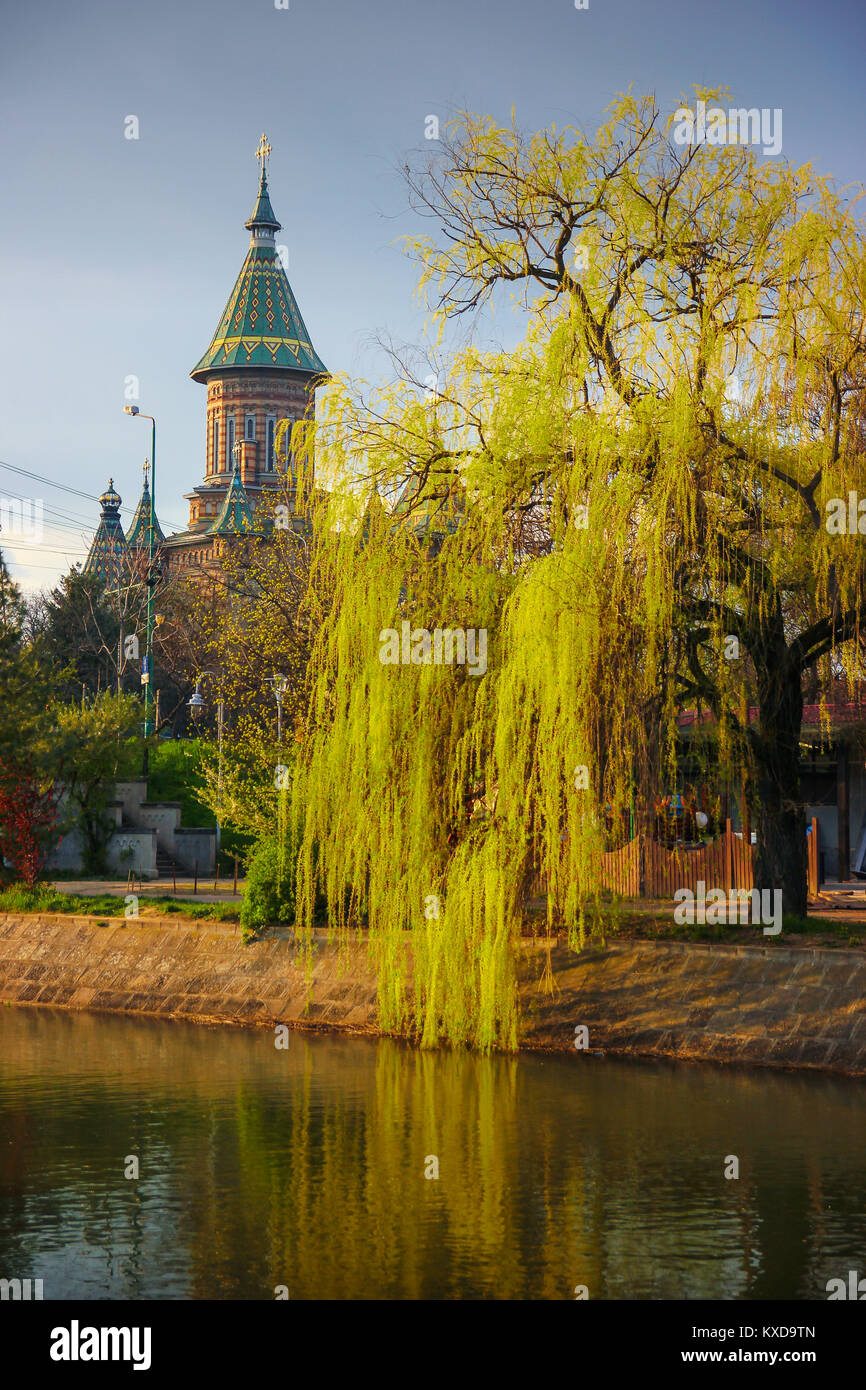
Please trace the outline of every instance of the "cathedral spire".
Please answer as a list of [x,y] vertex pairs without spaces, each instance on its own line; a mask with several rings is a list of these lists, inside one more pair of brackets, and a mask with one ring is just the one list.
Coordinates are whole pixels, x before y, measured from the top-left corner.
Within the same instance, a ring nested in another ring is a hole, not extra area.
[[234,462],[231,482],[219,515],[210,530],[210,534],[217,536],[256,533],[256,524],[252,506],[241,479],[239,465],[239,449],[236,444],[234,454]]
[[[144,478],[142,492],[136,510],[131,528],[126,538],[128,547],[148,549],[149,545],[150,511],[150,497],[148,475],[150,461],[146,460],[143,467]],[[164,541],[165,537],[160,527],[158,519],[154,516],[154,538],[157,545]]]
[[271,148],[264,134],[255,153],[261,167],[257,201],[252,215],[245,224],[252,234],[246,258],[209,347],[191,373],[193,379],[204,383],[224,369],[269,368],[287,369],[297,374],[296,378],[325,379],[328,371],[313,347],[275,244],[275,233],[281,229],[270,202],[267,178],[267,161]]
[[96,573],[108,587],[119,584],[126,548],[126,543],[120,519],[121,498],[113,487],[113,479],[109,479],[108,489],[100,496],[101,517],[84,566],[84,573]]
[[261,170],[257,202],[252,215],[245,225],[252,233],[252,244],[273,243],[275,232],[282,228],[275,215],[270,201],[267,180],[266,164],[271,148],[263,132],[255,157],[261,163]]

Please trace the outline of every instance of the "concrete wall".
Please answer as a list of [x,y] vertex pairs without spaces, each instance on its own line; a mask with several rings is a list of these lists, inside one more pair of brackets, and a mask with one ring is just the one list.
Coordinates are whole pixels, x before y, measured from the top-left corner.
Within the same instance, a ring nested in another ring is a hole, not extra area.
[[[543,945],[527,942],[520,967],[525,1047],[574,1051],[575,1027],[587,1026],[589,1049],[616,1054],[825,1069],[866,1076],[866,950],[625,942],[578,955],[557,944],[548,955]],[[244,946],[236,928],[215,923],[185,924],[171,918],[120,922],[48,915],[0,916],[0,1000],[273,1026],[275,1021],[376,1032],[376,987],[362,938],[342,953],[318,933],[308,979],[303,956],[287,932]]]
[[80,872],[83,859],[82,839],[79,830],[72,830],[65,834],[47,859],[47,868],[62,872]]
[[112,835],[107,845],[106,858],[109,870],[124,877],[132,868],[144,878],[151,879],[157,877],[157,867],[156,863],[157,843],[156,833],[152,830],[139,830],[125,829]]
[[[139,830],[126,828],[114,832],[108,841],[106,849],[106,858],[109,872],[124,877],[132,868],[144,878],[155,878],[157,873],[156,862],[157,839],[154,830]],[[73,830],[66,834],[48,859],[48,868],[60,872],[83,873],[84,859],[82,838],[78,830]]]
[[116,782],[116,797],[122,802],[124,818],[133,823],[138,823],[141,803],[147,798],[147,780],[142,779],[120,782]]
[[181,813],[181,803],[162,803],[142,802],[137,819],[137,824],[146,828],[152,828],[156,833],[158,845],[174,856],[175,850],[175,833],[180,825]]
[[552,993],[543,980],[548,956],[544,948],[527,942],[521,969],[523,1002],[527,1013],[526,1043],[530,1046],[574,1046],[575,1027],[582,1024],[589,1029],[589,1048],[629,1055],[663,1056],[756,1064],[826,1068],[866,1075],[866,950],[785,946],[747,946],[700,943],[621,942],[577,955],[558,945],[551,953],[550,965],[557,989]]
[[[107,845],[108,871],[125,875],[131,867],[145,878],[157,877],[156,853],[158,845],[174,857],[183,868],[191,873],[197,860],[199,873],[203,876],[214,874],[216,861],[216,830],[206,828],[184,828],[180,826],[182,808],[179,802],[146,802],[147,781],[141,779],[115,783],[116,799],[107,803],[107,814],[116,831]],[[48,859],[48,869],[78,873],[84,872],[84,860],[80,832],[71,829]],[[61,811],[66,797],[61,797]]]
[[205,876],[214,874],[216,862],[216,830],[204,828],[177,828],[174,838],[175,845],[174,852],[177,861],[192,874],[197,860],[199,875]]

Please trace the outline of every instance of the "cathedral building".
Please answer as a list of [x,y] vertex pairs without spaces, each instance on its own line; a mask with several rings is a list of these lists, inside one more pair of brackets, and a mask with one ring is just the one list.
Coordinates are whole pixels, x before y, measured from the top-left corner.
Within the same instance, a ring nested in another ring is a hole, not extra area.
[[[276,433],[278,421],[297,421],[314,417],[316,387],[327,381],[328,372],[312,345],[275,242],[281,227],[270,202],[267,174],[270,147],[263,134],[256,155],[261,167],[256,205],[245,226],[251,234],[247,254],[211,342],[190,375],[207,388],[204,479],[185,497],[189,504],[188,529],[164,538],[158,530],[155,538],[168,571],[180,575],[214,564],[235,537],[265,533],[269,525],[258,506],[269,490],[292,493],[293,462],[290,431],[284,456],[277,458]],[[147,545],[150,501],[146,483],[129,536],[124,538],[119,518],[120,500],[111,484],[101,499],[102,516],[84,569],[110,571],[125,546]],[[166,496],[161,482],[156,505]]]

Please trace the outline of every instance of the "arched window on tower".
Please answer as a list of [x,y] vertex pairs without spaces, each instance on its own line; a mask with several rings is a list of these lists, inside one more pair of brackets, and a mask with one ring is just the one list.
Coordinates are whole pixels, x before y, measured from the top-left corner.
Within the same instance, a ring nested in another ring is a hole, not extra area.
[[214,416],[213,421],[212,446],[212,460],[211,473],[219,473],[220,422],[218,416]]
[[226,421],[227,428],[226,443],[226,467],[229,472],[233,466],[233,452],[236,434],[234,415],[228,415]]
[[255,414],[247,414],[245,417],[245,439],[249,441],[255,441],[256,435],[255,427],[256,421]]
[[269,415],[266,420],[266,437],[267,441],[266,456],[266,467],[267,471],[274,471],[275,467],[275,452],[274,447],[275,439],[276,415]]

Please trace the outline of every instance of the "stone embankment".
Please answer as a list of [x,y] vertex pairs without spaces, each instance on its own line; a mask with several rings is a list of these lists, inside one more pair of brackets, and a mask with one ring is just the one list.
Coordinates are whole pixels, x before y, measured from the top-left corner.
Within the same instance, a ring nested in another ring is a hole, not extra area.
[[[578,955],[562,946],[527,941],[520,967],[525,1047],[574,1050],[576,1028],[587,1027],[589,1049],[631,1056],[666,1057],[830,1070],[866,1075],[866,953],[856,950],[749,945],[691,944],[622,940]],[[236,926],[155,918],[124,922],[44,914],[0,916],[0,1001],[169,1016],[261,1026],[283,1021],[295,1026],[376,1032],[376,984],[362,939],[341,951],[319,933],[309,960],[286,932],[243,946]]]

